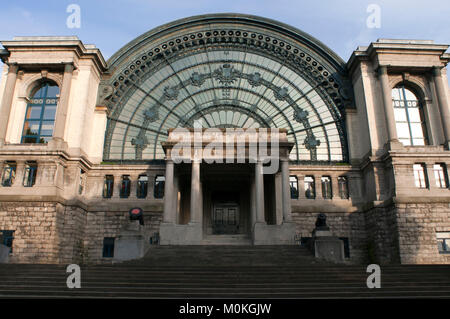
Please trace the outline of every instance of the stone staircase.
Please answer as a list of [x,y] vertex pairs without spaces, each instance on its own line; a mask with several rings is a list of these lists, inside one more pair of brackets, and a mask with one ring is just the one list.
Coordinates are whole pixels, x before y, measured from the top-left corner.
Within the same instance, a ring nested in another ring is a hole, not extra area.
[[65,265],[0,264],[0,298],[172,298],[378,298],[382,297],[401,298],[450,298],[450,265],[401,265],[381,266],[381,289],[368,289],[366,285],[366,266],[356,265],[337,265],[317,262],[305,248],[298,246],[152,246],[145,258],[119,264],[103,265],[81,266],[81,289],[68,289],[66,285],[67,274]]

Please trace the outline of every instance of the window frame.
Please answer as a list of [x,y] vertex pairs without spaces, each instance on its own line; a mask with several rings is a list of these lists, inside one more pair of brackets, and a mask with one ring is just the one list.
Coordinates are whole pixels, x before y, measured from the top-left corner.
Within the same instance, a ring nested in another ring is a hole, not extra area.
[[[448,172],[446,163],[435,163],[433,166],[433,170],[436,186],[437,187],[441,189],[448,189],[449,187],[449,183]],[[435,169],[437,165],[441,169],[439,170]],[[440,175],[437,179],[436,174]],[[442,177],[440,173],[440,172],[442,172]]]
[[[154,181],[154,198],[159,199],[165,198],[164,197],[165,177],[164,175],[156,175]],[[163,181],[158,181],[158,179],[159,177],[163,177],[164,179]],[[163,184],[160,184],[161,183]],[[161,185],[163,186],[160,186]]]
[[[59,86],[55,83],[48,80],[41,83],[34,91],[26,108],[22,131],[21,140],[21,144],[46,144],[53,136],[56,118],[56,114],[58,106],[59,94],[60,90]],[[25,129],[27,122],[39,122],[39,127],[38,131],[36,135],[26,134]],[[54,116],[50,119],[45,118],[45,112],[47,107],[55,107],[55,112]],[[47,124],[52,123],[52,131],[51,135],[45,134],[41,134],[43,125]],[[40,107],[40,112],[39,117],[31,117],[31,111],[29,110],[35,107]],[[48,96],[49,87],[55,87],[55,85],[58,89],[58,93],[54,96]],[[42,89],[46,90],[43,95],[38,97],[35,95]],[[36,100],[41,100],[42,98],[42,103],[32,103]],[[47,103],[48,100],[55,100],[55,103]],[[34,143],[26,139],[35,139]],[[46,141],[43,138],[49,139]]]
[[440,254],[450,254],[450,231],[438,231],[440,232],[436,232],[436,237],[438,248],[439,255]]
[[120,198],[127,198],[130,196],[131,192],[131,183],[130,176],[128,175],[122,175],[120,191],[119,194]]
[[[316,198],[316,194],[315,177],[312,175],[308,175],[304,177],[305,196],[308,199],[314,199]],[[308,195],[308,192],[311,188],[312,191],[310,195]],[[312,179],[312,181],[307,181],[308,177]],[[312,185],[310,188],[309,185]]]
[[[114,189],[114,175],[105,175],[103,188],[102,197],[105,198],[112,198]],[[110,177],[112,178],[107,178]]]
[[[35,185],[37,174],[37,167],[38,169],[37,163],[28,162],[25,167],[24,170],[23,183],[22,183],[24,187],[32,187]],[[30,180],[30,175],[31,177],[31,183]],[[31,175],[30,173],[31,171]]]
[[[290,198],[293,199],[298,199],[299,197],[299,190],[298,177],[295,175],[291,175],[289,176],[290,194]],[[294,184],[297,187],[293,187]],[[294,178],[295,180],[295,181],[293,180]]]
[[[416,188],[423,189],[429,189],[429,183],[427,171],[427,167],[425,163],[416,163],[414,164],[413,165],[413,172],[414,180]],[[423,182],[422,179],[422,175],[421,177],[419,173],[416,177],[416,172],[422,172],[423,174]],[[421,171],[416,169],[419,165],[422,169]]]
[[[396,99],[392,98],[392,104],[395,113],[395,109],[404,109],[406,117],[406,122],[395,119],[396,129],[398,132],[398,124],[407,124],[408,128],[409,136],[409,145],[405,144],[403,145],[408,146],[420,146],[429,145],[429,141],[425,113],[423,108],[423,104],[416,93],[415,90],[403,84],[399,84],[391,90],[401,90],[401,99]],[[419,122],[415,122],[411,121],[410,109],[416,109],[417,108],[419,113],[422,132],[423,145],[421,144],[415,144],[413,141],[419,139],[414,137],[413,131],[412,124],[419,124]],[[406,89],[410,92],[415,96],[415,100],[408,100],[407,98]],[[399,137],[399,139],[403,144],[402,140],[406,139]],[[411,106],[415,101],[416,107]],[[398,105],[396,105],[398,101]],[[403,102],[403,106],[401,105]]]
[[[344,175],[338,177],[338,189],[339,197],[342,199],[349,199],[350,197],[349,190],[349,186],[348,177]],[[342,182],[343,179],[346,182]],[[342,185],[345,185],[343,188]]]
[[102,258],[114,258],[115,241],[115,237],[104,237],[103,242]]
[[[148,195],[148,191],[149,179],[147,175],[146,174],[142,174],[138,176],[137,182],[136,197],[140,199],[143,199],[147,197]],[[141,177],[145,177],[144,176],[148,179],[146,181],[141,179]],[[142,189],[143,187],[145,190],[144,192]]]
[[[322,198],[325,199],[332,199],[333,197],[332,180],[331,176],[322,176],[321,178],[321,182]],[[328,179],[328,182],[324,182],[326,181],[323,179]],[[325,188],[327,187],[324,185],[329,185],[329,188]]]
[[[2,172],[2,176],[1,185],[4,187],[11,187],[14,183],[17,171],[17,164],[14,162],[7,162],[3,168]],[[6,177],[8,174],[8,178]],[[9,171],[8,173],[6,172]]]

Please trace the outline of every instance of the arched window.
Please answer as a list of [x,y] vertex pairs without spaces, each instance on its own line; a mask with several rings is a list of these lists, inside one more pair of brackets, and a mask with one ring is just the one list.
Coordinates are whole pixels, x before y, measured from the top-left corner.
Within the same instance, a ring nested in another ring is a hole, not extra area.
[[45,81],[38,87],[37,91],[33,94],[27,107],[21,142],[24,143],[46,143],[51,139],[53,132],[57,106],[59,91],[59,87],[54,83],[49,81]]
[[398,137],[400,141],[405,145],[419,146],[428,144],[426,131],[425,120],[422,107],[420,102],[414,93],[402,85],[392,89],[392,94],[395,118]]

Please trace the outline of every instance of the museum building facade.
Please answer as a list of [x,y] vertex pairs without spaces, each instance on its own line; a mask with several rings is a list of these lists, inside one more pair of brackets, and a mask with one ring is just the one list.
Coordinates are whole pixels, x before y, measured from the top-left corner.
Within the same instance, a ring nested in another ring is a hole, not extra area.
[[[0,243],[10,247],[10,262],[31,263],[109,262],[114,259],[114,242],[129,222],[129,211],[138,207],[143,215],[143,232],[147,243],[163,245],[292,245],[306,243],[310,237],[318,214],[325,213],[332,233],[344,242],[347,263],[450,263],[450,188],[448,175],[450,131],[449,91],[446,70],[450,57],[447,47],[427,40],[402,40],[380,39],[367,46],[356,48],[347,63],[319,41],[295,28],[266,18],[237,14],[211,14],[181,19],[154,29],[131,41],[106,61],[96,46],[84,44],[76,37],[19,37],[3,42],[0,54],[4,66],[0,87]],[[213,136],[222,136],[223,147],[231,150],[234,160],[212,161],[221,147],[206,150]],[[182,163],[173,157],[177,142],[197,135],[203,142],[190,145]],[[251,146],[265,139],[269,153],[251,152]],[[274,172],[264,173],[269,164],[277,168]],[[276,130],[277,144],[271,138]],[[200,150],[204,157],[194,156]]]

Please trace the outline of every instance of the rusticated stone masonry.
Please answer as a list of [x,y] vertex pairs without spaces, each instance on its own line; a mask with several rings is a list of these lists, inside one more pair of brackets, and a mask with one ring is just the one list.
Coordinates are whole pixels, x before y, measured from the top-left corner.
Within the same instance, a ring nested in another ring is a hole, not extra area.
[[[0,202],[0,230],[14,230],[13,252],[9,259],[11,263],[92,263],[111,262],[111,258],[102,258],[103,237],[117,237],[122,229],[128,221],[128,212],[87,212],[81,208],[73,206],[65,206],[59,203],[49,202]],[[162,216],[161,212],[145,212],[145,231],[148,238],[158,231]]]

